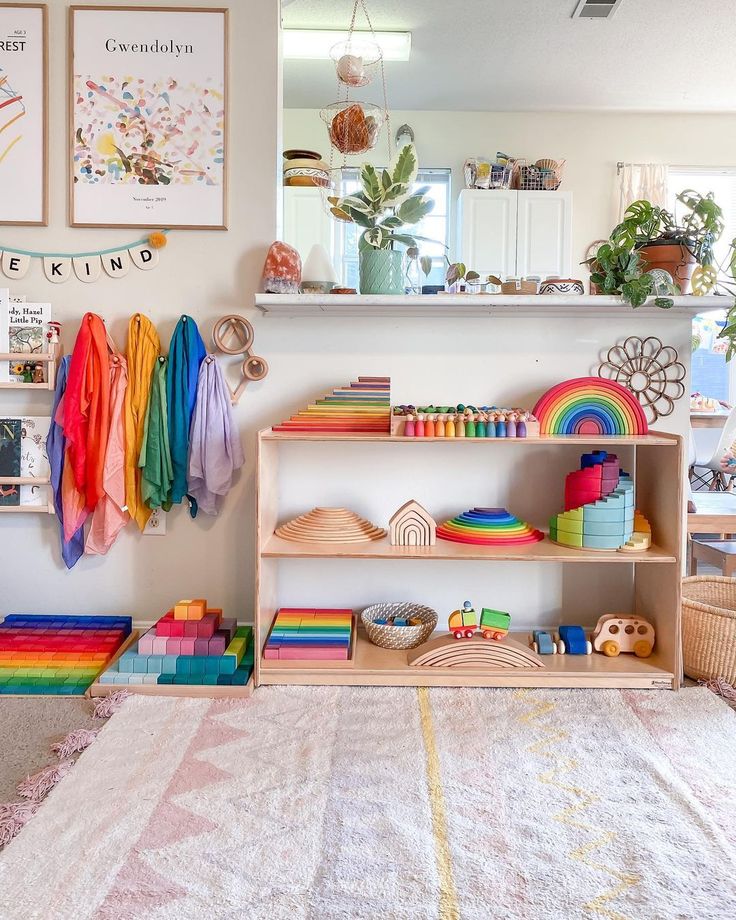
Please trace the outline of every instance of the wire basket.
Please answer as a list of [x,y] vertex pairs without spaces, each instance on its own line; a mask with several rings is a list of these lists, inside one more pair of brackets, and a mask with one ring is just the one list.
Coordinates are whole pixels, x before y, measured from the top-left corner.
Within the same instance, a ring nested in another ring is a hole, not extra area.
[[332,146],[344,155],[365,153],[376,145],[386,114],[384,110],[371,103],[344,101],[331,104],[321,110],[320,115],[327,127]]
[[[438,619],[437,612],[428,607],[410,602],[397,602],[393,603],[379,603],[366,608],[361,615],[361,619],[371,642],[380,647],[388,649],[410,649],[418,646],[427,640],[436,627]],[[398,616],[407,618],[416,617],[423,621],[420,625],[408,626],[379,625],[373,621],[391,616]]]
[[560,187],[563,177],[565,160],[558,161],[546,158],[537,161],[533,164],[527,164],[523,161],[517,161],[516,168],[516,185],[520,190],[537,191],[549,190],[554,191]]
[[705,575],[684,578],[682,584],[682,638],[685,675],[694,679],[710,680],[720,677],[732,684],[736,684],[736,579],[728,577]]
[[466,188],[471,189],[510,189],[513,175],[513,165],[500,165],[481,158],[470,158],[465,161],[464,168],[464,176]]

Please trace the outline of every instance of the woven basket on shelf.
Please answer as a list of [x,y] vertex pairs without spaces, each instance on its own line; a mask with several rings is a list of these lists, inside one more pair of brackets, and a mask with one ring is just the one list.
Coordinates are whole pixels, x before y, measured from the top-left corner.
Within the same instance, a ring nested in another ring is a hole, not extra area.
[[683,651],[685,674],[690,678],[708,680],[720,677],[732,684],[736,683],[736,579],[728,577],[705,575],[685,578],[682,585]]
[[[437,625],[438,615],[432,608],[409,602],[399,602],[395,603],[379,603],[366,608],[360,616],[371,642],[382,648],[393,649],[408,649],[416,647],[426,641]],[[390,616],[416,617],[422,620],[421,625],[408,626],[377,625],[373,620]]]

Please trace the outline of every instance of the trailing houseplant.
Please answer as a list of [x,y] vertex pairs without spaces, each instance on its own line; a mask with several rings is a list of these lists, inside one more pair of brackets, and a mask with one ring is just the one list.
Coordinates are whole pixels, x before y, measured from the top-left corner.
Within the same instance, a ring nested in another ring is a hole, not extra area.
[[407,232],[432,210],[434,203],[427,195],[430,187],[424,187],[413,193],[411,189],[417,175],[418,163],[413,145],[407,145],[401,150],[392,169],[378,170],[370,164],[364,164],[361,169],[361,190],[353,195],[329,198],[332,213],[337,219],[354,223],[362,229],[359,239],[360,292],[364,294],[400,294],[404,292],[404,248],[416,247],[417,241],[426,239]]
[[705,196],[688,188],[677,196],[677,201],[685,207],[685,213],[679,221],[673,213],[646,200],[635,201],[627,208],[622,221],[611,233],[611,243],[635,248],[647,269],[661,269],[668,272],[684,294],[688,292],[692,275],[697,264],[708,270],[714,263],[714,244],[722,235],[725,225],[722,210],[710,192]]
[[462,285],[463,283],[467,286],[484,286],[490,283],[497,285],[501,285],[501,279],[491,274],[487,275],[485,279],[481,280],[480,274],[476,271],[467,269],[466,264],[461,262],[451,263],[447,260],[448,266],[445,278],[446,284],[451,285],[455,284]]
[[612,238],[609,242],[602,244],[593,258],[586,260],[591,272],[591,283],[595,285],[601,294],[620,295],[624,301],[634,307],[640,307],[651,296],[655,296],[655,304],[665,309],[673,305],[670,295],[680,292],[666,273],[648,272],[641,255],[635,248],[635,244],[630,240],[621,239],[615,242]]

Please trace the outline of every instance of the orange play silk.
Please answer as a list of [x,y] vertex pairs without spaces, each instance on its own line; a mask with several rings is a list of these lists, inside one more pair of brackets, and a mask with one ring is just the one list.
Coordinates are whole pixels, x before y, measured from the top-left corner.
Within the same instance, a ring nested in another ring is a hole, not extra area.
[[67,445],[67,455],[74,483],[87,511],[92,511],[103,494],[103,470],[108,437],[110,417],[109,409],[110,385],[109,351],[105,326],[101,316],[88,312],[83,318],[73,350],[63,408],[63,427]]
[[127,359],[128,365],[128,384],[126,392],[124,412],[125,424],[125,493],[128,511],[142,532],[151,513],[151,509],[146,506],[141,497],[141,471],[138,465],[142,444],[153,371],[160,349],[160,341],[156,329],[148,318],[139,313],[131,318],[128,330]]

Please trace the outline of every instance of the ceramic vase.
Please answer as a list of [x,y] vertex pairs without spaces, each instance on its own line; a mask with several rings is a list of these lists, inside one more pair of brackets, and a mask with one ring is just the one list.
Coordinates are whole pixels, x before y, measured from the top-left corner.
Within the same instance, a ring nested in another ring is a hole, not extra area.
[[403,252],[398,250],[372,249],[359,253],[360,294],[389,295],[400,295],[404,293]]

